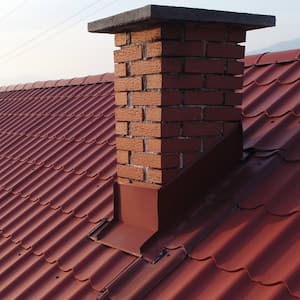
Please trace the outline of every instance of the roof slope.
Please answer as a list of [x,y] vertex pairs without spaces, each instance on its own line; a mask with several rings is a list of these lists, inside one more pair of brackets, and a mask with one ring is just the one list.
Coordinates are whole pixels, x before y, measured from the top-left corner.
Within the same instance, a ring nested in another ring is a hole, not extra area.
[[112,184],[115,174],[114,125],[113,112],[113,83],[96,80],[88,85],[79,79],[79,85],[43,88],[24,90],[20,87],[12,87],[0,93],[0,189],[0,298],[61,299],[71,298],[95,299],[98,294],[100,299],[183,299],[291,299],[300,298],[300,242],[297,234],[300,230],[300,188],[298,182],[300,171],[300,113],[299,108],[300,96],[299,81],[300,75],[299,50],[248,57],[246,61],[243,112],[244,110],[245,157],[240,166],[206,195],[206,202],[200,207],[196,208],[186,220],[160,238],[143,257],[138,258],[98,244],[87,239],[88,234],[102,218],[110,218],[112,211]]
[[[112,75],[76,79],[72,81],[60,81],[7,87],[0,94],[0,251],[0,299],[24,298],[37,299],[42,297],[53,299],[66,299],[66,295],[71,298],[95,298],[103,286],[118,274],[119,270],[134,259],[115,250],[106,248],[87,239],[87,235],[101,219],[112,217],[112,184],[115,174],[114,127],[114,105]],[[113,261],[115,265],[104,272],[98,268]]]

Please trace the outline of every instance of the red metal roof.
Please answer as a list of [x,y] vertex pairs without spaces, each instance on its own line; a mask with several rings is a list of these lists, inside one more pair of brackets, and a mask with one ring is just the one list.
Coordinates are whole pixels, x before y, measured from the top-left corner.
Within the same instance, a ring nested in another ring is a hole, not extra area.
[[114,115],[113,83],[87,79],[78,86],[65,83],[58,87],[57,83],[32,85],[30,90],[14,87],[0,93],[0,265],[0,298],[87,299],[143,299],[291,299],[300,298],[300,245],[298,235],[300,231],[300,188],[298,179],[300,175],[300,93],[299,84],[300,72],[299,51],[291,51],[253,56],[246,58],[243,111],[245,156],[239,167],[230,174],[206,195],[206,201],[187,215],[186,220],[160,237],[144,255],[138,258],[109,247],[105,247],[87,238],[88,233],[104,218],[110,218],[112,214],[112,185],[115,174]]

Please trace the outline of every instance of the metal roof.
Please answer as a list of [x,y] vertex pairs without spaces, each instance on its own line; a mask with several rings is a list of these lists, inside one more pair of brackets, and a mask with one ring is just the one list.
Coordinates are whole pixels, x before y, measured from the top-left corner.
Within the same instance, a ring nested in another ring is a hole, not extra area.
[[115,175],[114,120],[113,83],[100,81],[88,84],[32,88],[27,90],[10,87],[10,91],[2,91],[0,97],[0,299],[24,298],[35,299],[160,299],[291,299],[300,298],[300,245],[298,235],[300,228],[300,188],[299,184],[300,168],[300,146],[299,83],[300,73],[299,50],[293,51],[252,56],[245,59],[245,75],[243,111],[244,137],[244,158],[241,164],[206,194],[204,202],[187,214],[185,221],[159,237],[145,252],[144,257],[136,257],[102,245],[88,239],[88,234],[104,218],[112,218],[112,187]]

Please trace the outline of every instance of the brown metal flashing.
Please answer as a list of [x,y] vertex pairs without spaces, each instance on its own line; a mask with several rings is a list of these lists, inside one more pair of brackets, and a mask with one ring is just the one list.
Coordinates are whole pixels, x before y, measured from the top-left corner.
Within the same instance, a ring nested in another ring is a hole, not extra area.
[[128,253],[140,256],[143,251],[143,246],[162,231],[168,228],[182,219],[193,205],[204,198],[203,196],[216,181],[227,173],[238,164],[242,155],[242,130],[241,126],[237,124],[231,130],[213,149],[188,168],[181,173],[168,184],[161,188],[159,188],[130,184],[115,184],[114,211],[114,218],[110,225],[106,227],[97,234],[97,238],[102,244],[119,249]]

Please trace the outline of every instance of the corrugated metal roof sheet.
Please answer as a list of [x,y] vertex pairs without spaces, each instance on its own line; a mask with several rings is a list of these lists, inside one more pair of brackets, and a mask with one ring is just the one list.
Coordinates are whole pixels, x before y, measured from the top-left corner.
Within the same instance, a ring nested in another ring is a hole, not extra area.
[[[86,236],[103,218],[110,218],[112,213],[112,184],[115,174],[114,126],[113,111],[113,83],[101,81],[72,86],[69,80],[66,86],[57,87],[57,82],[49,82],[27,90],[11,87],[0,94],[0,289],[0,298],[85,299],[155,299],[289,299],[300,298],[300,269],[298,233],[300,229],[300,191],[298,181],[300,173],[300,148],[299,81],[300,75],[299,50],[280,53],[259,55],[246,58],[243,111],[244,117],[245,158],[239,167],[207,194],[203,205],[194,209],[184,222],[163,235],[148,249],[143,257],[137,258],[89,240]],[[156,260],[151,259],[158,249],[159,254]]]
[[[104,247],[89,240],[86,236],[102,218],[112,218],[112,183],[115,177],[114,116],[113,82],[104,80],[102,75],[77,80],[46,82],[36,88],[36,84],[25,85],[26,90],[17,86],[8,88],[0,94],[0,233],[0,299],[24,298],[37,299],[96,298],[99,290],[135,259],[116,250]],[[105,266],[105,270],[100,270],[100,266]]]

